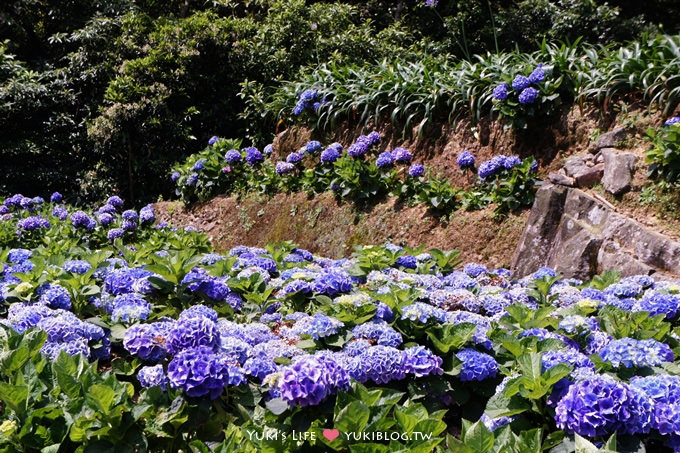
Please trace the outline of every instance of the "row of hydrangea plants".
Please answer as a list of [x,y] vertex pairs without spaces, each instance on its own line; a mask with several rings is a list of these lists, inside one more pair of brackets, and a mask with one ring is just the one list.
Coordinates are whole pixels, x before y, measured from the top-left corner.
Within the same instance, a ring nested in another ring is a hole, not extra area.
[[495,204],[497,213],[502,214],[532,204],[535,190],[537,163],[533,158],[522,160],[515,156],[497,156],[475,168],[475,158],[468,150],[458,157],[458,164],[461,169],[478,175],[474,187],[467,191],[454,188],[446,178],[430,176],[422,164],[413,162],[413,155],[409,150],[399,147],[389,150],[382,150],[380,133],[372,132],[361,136],[346,148],[338,142],[324,147],[319,141],[310,141],[300,149],[287,155],[284,160],[275,162],[271,159],[272,145],[265,146],[263,153],[254,147],[239,149],[240,142],[213,137],[205,150],[191,157],[173,170],[172,179],[177,185],[177,195],[187,202],[206,200],[218,194],[243,194],[252,192],[265,194],[305,192],[311,195],[332,191],[338,199],[356,202],[375,200],[388,195],[398,196],[409,204],[422,203],[440,212],[449,213],[459,208],[480,209],[491,203]]
[[[238,246],[223,254],[214,253],[200,233],[141,223],[132,235],[109,239],[102,232],[102,213],[80,212],[54,198],[49,202],[17,195],[3,200],[0,243],[0,448],[6,451],[60,450],[67,451],[429,451],[593,451],[597,448],[631,451],[677,449],[680,432],[680,383],[678,321],[680,314],[680,284],[640,275],[623,278],[609,271],[587,282],[559,277],[553,269],[543,268],[525,277],[471,262],[461,267],[457,252],[392,245],[359,247],[349,259],[329,259],[287,243],[261,248]],[[115,224],[133,221],[114,196],[105,205]],[[337,430],[338,436],[324,436],[325,430]]]

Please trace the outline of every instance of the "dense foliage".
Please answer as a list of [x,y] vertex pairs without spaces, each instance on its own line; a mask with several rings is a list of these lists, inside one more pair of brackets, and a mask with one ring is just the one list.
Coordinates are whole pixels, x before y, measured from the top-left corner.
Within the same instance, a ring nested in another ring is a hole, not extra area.
[[[517,156],[497,156],[480,164],[478,177],[473,188],[466,191],[453,187],[447,179],[433,175],[421,163],[412,163],[413,155],[408,149],[398,147],[388,151],[380,145],[381,135],[376,132],[360,136],[345,149],[339,142],[324,147],[319,141],[312,141],[275,164],[269,156],[274,152],[271,144],[266,146],[263,153],[253,146],[238,151],[241,142],[213,137],[205,150],[189,157],[185,162],[174,169],[171,178],[177,185],[176,194],[186,202],[205,201],[219,194],[238,194],[257,193],[270,195],[282,192],[289,193],[301,191],[311,195],[332,191],[338,199],[359,203],[374,202],[390,194],[410,204],[423,203],[441,214],[449,214],[457,208],[480,209],[491,203],[496,204],[496,214],[501,215],[533,204],[538,165],[533,157],[521,161]],[[468,150],[458,157],[458,165],[462,171],[476,173],[475,158]]]
[[[609,103],[613,99],[627,95],[634,99],[642,99],[652,108],[661,109],[665,115],[672,115],[680,101],[680,36],[659,36],[645,36],[627,45],[597,46],[580,41],[573,44],[555,44],[543,42],[538,50],[530,53],[519,51],[478,55],[472,60],[452,60],[434,57],[406,63],[385,60],[376,64],[342,65],[331,62],[305,72],[298,80],[285,83],[262,102],[262,96],[247,100],[250,104],[257,105],[259,114],[275,120],[301,120],[317,128],[330,129],[345,119],[368,124],[387,119],[402,126],[402,133],[407,136],[414,128],[419,136],[429,124],[471,117],[474,121],[488,115],[499,115],[510,127],[539,129],[552,120],[560,105],[570,106],[577,102]],[[495,99],[494,91],[504,84],[511,88],[514,81],[528,77],[541,66],[544,78],[526,87],[532,93],[520,103],[519,92],[507,98],[500,91]],[[294,108],[301,92],[309,88],[318,89],[329,101],[320,103],[314,112],[297,116]]]
[[[373,452],[412,451],[596,451],[596,444],[610,451],[676,448],[680,432],[677,407],[680,396],[678,321],[680,314],[680,286],[643,276],[621,277],[610,271],[588,282],[559,278],[552,269],[542,268],[525,278],[513,278],[507,269],[489,269],[474,262],[459,268],[458,252],[404,248],[391,244],[358,248],[350,259],[327,259],[286,243],[262,248],[236,247],[224,255],[212,253],[203,234],[152,225],[153,209],[123,210],[120,198],[112,197],[93,214],[74,210],[55,193],[49,202],[17,195],[4,200],[1,220],[0,349],[0,448],[4,451],[348,451]],[[479,172],[491,171],[490,165],[480,165]]]
[[[264,109],[277,94],[282,80],[303,80],[309,86],[311,76],[337,66],[339,71],[369,71],[377,77],[388,75],[373,64],[398,54],[401,61],[416,65],[413,69],[400,68],[398,72],[431,73],[431,60],[453,69],[458,65],[477,65],[472,55],[501,51],[532,51],[541,39],[607,43],[638,38],[643,30],[677,32],[678,5],[673,0],[653,0],[640,7],[637,3],[584,0],[497,2],[410,1],[388,2],[379,0],[338,2],[273,0],[201,2],[194,1],[108,0],[97,2],[82,0],[10,0],[0,6],[0,112],[0,153],[5,171],[0,176],[0,190],[5,194],[35,190],[68,190],[77,202],[99,200],[112,189],[132,200],[149,201],[173,189],[164,178],[167,167],[202,149],[202,143],[215,133],[253,137],[260,146],[269,141],[276,126],[278,109]],[[436,108],[422,112],[423,93],[398,102],[399,110],[389,109],[394,118],[408,123],[448,104],[445,115],[477,110],[491,97],[480,85],[466,97],[459,97],[456,90],[433,91]],[[621,53],[624,72],[648,67],[648,46],[644,40],[638,56],[634,49]],[[367,103],[351,96],[359,112],[384,112],[388,103]],[[349,112],[339,104],[348,100],[337,91],[336,111]],[[533,63],[556,64],[543,57]],[[413,79],[409,89],[422,84],[420,79]],[[625,84],[630,73],[615,79]],[[381,92],[375,86],[368,95]]]

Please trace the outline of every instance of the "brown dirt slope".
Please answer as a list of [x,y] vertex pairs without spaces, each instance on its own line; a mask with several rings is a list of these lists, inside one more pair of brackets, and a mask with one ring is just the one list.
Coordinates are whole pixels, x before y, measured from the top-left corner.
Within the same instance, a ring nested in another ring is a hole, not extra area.
[[337,258],[348,255],[355,245],[383,243],[387,241],[413,247],[425,245],[442,249],[460,249],[465,262],[484,262],[491,266],[509,266],[510,260],[527,218],[528,212],[510,216],[501,223],[493,221],[492,210],[454,213],[446,224],[433,216],[423,206],[407,207],[400,204],[394,198],[381,201],[366,210],[359,210],[350,203],[338,204],[329,192],[310,199],[303,193],[293,194],[279,194],[271,198],[249,196],[239,200],[233,197],[217,197],[203,204],[187,208],[178,202],[160,202],[155,205],[159,218],[177,226],[192,225],[208,234],[217,250],[224,251],[236,245],[262,246],[276,241],[291,240],[299,246],[323,255]]

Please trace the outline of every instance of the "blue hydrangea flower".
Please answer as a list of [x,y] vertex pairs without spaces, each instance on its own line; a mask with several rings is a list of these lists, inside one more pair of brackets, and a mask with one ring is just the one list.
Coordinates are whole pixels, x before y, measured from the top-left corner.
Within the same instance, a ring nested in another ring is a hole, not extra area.
[[121,208],[123,205],[123,200],[118,196],[115,196],[115,195],[108,198],[106,204],[110,205],[116,208]]
[[675,116],[670,118],[664,122],[664,125],[671,125],[680,123],[680,116]]
[[87,230],[92,230],[96,225],[96,221],[92,218],[82,211],[77,211],[70,215],[70,218],[73,226],[77,228],[84,228]]
[[508,93],[507,94],[508,86],[508,85],[504,83],[495,87],[493,91],[493,98],[497,100],[503,100],[507,99]]
[[305,151],[308,153],[313,153],[322,149],[322,144],[318,141],[309,141],[305,146]]
[[664,314],[666,319],[672,319],[677,317],[680,311],[680,297],[672,294],[651,290],[646,292],[643,298],[635,303],[633,307],[633,311],[648,311],[652,315]]
[[214,351],[219,347],[220,341],[220,334],[215,322],[203,316],[197,316],[178,320],[169,332],[168,339],[168,351],[172,354],[176,354],[180,351],[192,348],[203,347],[209,348]]
[[[278,387],[282,398],[292,405],[302,406],[317,405],[329,396],[333,391],[333,379],[325,360],[314,356],[303,356],[290,366],[287,366],[282,369]],[[342,373],[342,368],[336,366],[334,371]]]
[[343,327],[345,325],[336,319],[317,312],[314,316],[307,316],[298,320],[291,329],[291,333],[295,335],[309,335],[315,340],[337,334],[339,328]]
[[546,277],[556,277],[557,273],[551,268],[547,267],[541,267],[533,274],[532,275],[532,279],[536,280],[545,278]]
[[286,161],[287,163],[294,164],[298,163],[302,160],[302,156],[300,153],[294,152],[292,153],[291,153],[287,156]]
[[274,361],[265,357],[251,357],[244,363],[243,368],[245,374],[255,377],[258,381],[262,382],[266,376],[279,370],[278,367]]
[[137,376],[141,386],[144,387],[151,387],[158,386],[165,391],[167,387],[167,377],[163,369],[163,366],[159,364],[160,365],[142,367],[138,372]]
[[205,168],[205,159],[200,159],[192,166],[193,171],[199,172]]
[[18,228],[22,230],[29,231],[34,231],[40,229],[50,228],[50,222],[42,216],[32,216],[21,219],[17,224]]
[[279,161],[281,162],[277,162],[275,170],[277,174],[282,175],[284,175],[295,171],[295,167],[294,164],[287,162]]
[[215,399],[220,396],[224,389],[229,383],[229,365],[209,347],[200,346],[182,350],[173,359],[168,366],[168,380],[171,387],[181,389],[190,397],[200,397],[207,396],[211,399]]
[[539,64],[529,76],[528,78],[529,82],[533,84],[537,84],[544,81],[545,79],[545,73],[543,69],[542,70],[543,65]]
[[263,153],[268,156],[272,154],[273,150],[273,144],[269,144],[265,146],[263,150]]
[[396,162],[405,164],[410,163],[413,157],[412,153],[408,150],[404,148],[398,147],[392,151],[392,153]]
[[421,177],[425,173],[425,169],[423,165],[421,164],[415,163],[410,166],[409,171],[409,176],[414,177]]
[[474,167],[475,163],[475,159],[471,152],[466,150],[459,154],[457,158],[457,162],[458,166],[462,169]]
[[595,366],[589,357],[574,349],[567,349],[565,350],[550,350],[543,353],[542,360],[543,369],[548,370],[559,364],[564,363],[572,366],[576,368],[587,368],[595,371]]
[[180,172],[176,171],[173,171],[172,175],[171,173],[171,181],[173,182],[177,182],[181,175]]
[[322,151],[320,158],[322,163],[332,163],[336,161],[340,157],[341,153],[336,147],[330,147],[329,147]]
[[139,320],[145,320],[151,312],[151,304],[137,294],[131,293],[126,294],[122,294],[114,298],[111,304],[111,319],[115,322],[131,322]]
[[349,373],[351,377],[360,382],[364,383],[370,380],[378,384],[383,384],[395,380],[405,379],[406,373],[406,368],[404,352],[392,347],[377,345],[369,348],[360,355],[353,358],[349,365]]
[[167,339],[172,323],[153,323],[151,324],[143,324],[135,325],[127,329],[123,342],[125,349],[132,354],[136,355],[143,360],[154,362],[162,360],[167,355]]
[[368,340],[372,343],[384,346],[389,346],[395,348],[402,344],[403,340],[401,334],[385,322],[367,322],[354,327],[351,332],[352,336],[358,339],[363,339]]
[[503,165],[505,169],[510,169],[516,166],[521,164],[521,160],[519,157],[515,156],[506,156],[504,160]]
[[45,304],[54,309],[60,309],[69,310],[72,304],[69,293],[65,288],[58,284],[49,283],[40,286],[36,292],[40,302]]
[[622,366],[626,368],[637,367],[654,366],[659,365],[664,362],[672,362],[674,358],[673,352],[667,344],[659,342],[653,339],[641,340],[637,340],[627,337],[620,339],[612,340],[600,351],[599,355],[605,361],[610,363],[617,368]]
[[382,153],[381,153],[376,160],[376,166],[379,168],[384,168],[392,166],[394,162],[394,157],[391,152],[387,151],[386,151]]
[[58,192],[55,192],[51,195],[50,200],[50,201],[54,203],[58,203],[62,201],[63,199],[63,198],[62,194]]
[[312,283],[312,286],[315,292],[333,297],[338,294],[350,292],[353,286],[351,278],[346,272],[338,270],[328,269],[320,272]]
[[15,264],[20,264],[30,259],[32,255],[33,251],[26,249],[11,249],[8,254],[7,258],[10,263]]
[[411,255],[402,255],[397,258],[395,265],[403,267],[407,269],[416,269],[417,267],[417,260],[415,256]]
[[108,213],[102,213],[98,215],[97,219],[99,223],[103,226],[107,226],[111,224],[114,220],[114,216]]
[[55,206],[53,210],[52,211],[52,215],[57,218],[61,220],[65,220],[68,216],[68,210],[61,206]]
[[146,224],[153,223],[155,220],[155,213],[152,205],[148,204],[141,209],[139,213],[140,216],[139,216],[141,223]]
[[213,136],[209,139],[208,144],[210,146],[211,146],[215,144],[219,139],[219,137],[217,136]]
[[538,90],[532,87],[528,87],[521,91],[518,97],[519,103],[524,105],[528,104],[532,104],[537,98],[539,94]]
[[459,377],[461,381],[481,381],[486,379],[495,377],[498,372],[498,364],[494,358],[488,354],[471,349],[463,349],[455,355],[463,363]]
[[443,362],[442,358],[436,355],[426,348],[419,345],[404,350],[405,363],[404,364],[406,372],[419,377],[435,374],[440,375],[444,373],[441,367]]
[[463,271],[464,273],[473,278],[475,278],[483,274],[489,273],[487,267],[481,264],[475,263],[469,263],[464,266]]
[[428,304],[420,302],[415,302],[415,303],[401,308],[402,315],[401,319],[408,319],[412,321],[418,321],[421,323],[426,323],[431,320],[435,320],[441,322],[447,322],[448,315],[446,311]]
[[254,166],[263,161],[264,157],[258,149],[254,147],[250,147],[245,149],[246,154],[245,159],[249,166]]
[[602,375],[596,375],[589,379],[580,381],[571,386],[564,397],[558,402],[555,412],[555,420],[558,427],[568,432],[590,437],[610,435],[615,432],[626,434],[644,433],[648,431],[651,419],[651,401],[641,392],[633,391],[629,386],[610,377]]
[[197,304],[199,305],[194,305],[182,311],[179,316],[179,320],[187,319],[197,317],[203,317],[208,319],[214,322],[217,322],[217,312],[213,309],[201,304]]
[[64,262],[62,267],[65,271],[77,274],[84,274],[89,271],[92,267],[87,261],[81,260],[68,260]]
[[526,77],[518,74],[512,82],[512,85],[513,89],[517,91],[521,91],[525,89],[530,85],[530,80]]

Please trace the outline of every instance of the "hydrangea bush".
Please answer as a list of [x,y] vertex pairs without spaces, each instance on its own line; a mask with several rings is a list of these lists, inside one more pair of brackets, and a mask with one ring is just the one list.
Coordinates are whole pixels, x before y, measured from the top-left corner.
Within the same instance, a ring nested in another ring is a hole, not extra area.
[[[495,203],[498,213],[505,213],[533,203],[536,163],[531,157],[522,161],[516,156],[498,156],[490,161],[480,164],[477,183],[472,190],[465,191],[453,187],[447,179],[433,176],[422,164],[414,161],[410,150],[400,147],[389,149],[381,145],[381,135],[376,131],[362,135],[346,147],[338,142],[325,146],[318,141],[310,141],[306,145],[277,162],[271,160],[272,145],[268,145],[262,154],[255,148],[235,149],[240,143],[215,137],[206,150],[191,157],[174,169],[171,178],[177,187],[176,192],[185,202],[203,201],[218,194],[241,194],[253,192],[267,194],[303,191],[311,195],[331,191],[338,199],[359,202],[376,199],[390,194],[401,198],[411,204],[422,203],[442,213],[449,213],[459,208],[476,209]],[[466,150],[456,160],[462,170],[477,173],[474,155]]]
[[[680,310],[680,284],[642,276],[616,277],[612,272],[588,282],[561,278],[555,270],[543,267],[525,278],[478,263],[461,264],[455,251],[412,249],[394,244],[360,247],[348,258],[329,259],[287,243],[262,248],[239,246],[218,255],[199,233],[152,226],[153,208],[125,211],[117,196],[95,211],[78,211],[55,196],[48,202],[14,195],[1,202],[8,210],[0,219],[0,436],[0,446],[12,452],[59,444],[67,451],[113,449],[125,444],[138,451],[191,450],[192,446],[223,451],[283,451],[367,448],[371,451],[466,451],[481,443],[499,451],[528,450],[532,444],[574,452],[574,445],[624,445],[626,449],[675,449],[680,435],[680,373],[678,366]],[[525,165],[506,156],[502,165],[482,163],[476,173],[491,181],[503,172]],[[25,234],[18,222],[41,215],[51,226]],[[111,242],[105,232],[126,221],[139,225]],[[341,433],[366,432],[371,437],[324,436],[324,429]],[[288,436],[267,439],[263,432],[287,432]],[[292,439],[293,426],[309,434]],[[385,441],[384,432],[403,433]],[[414,436],[415,431],[430,435],[429,440]]]

